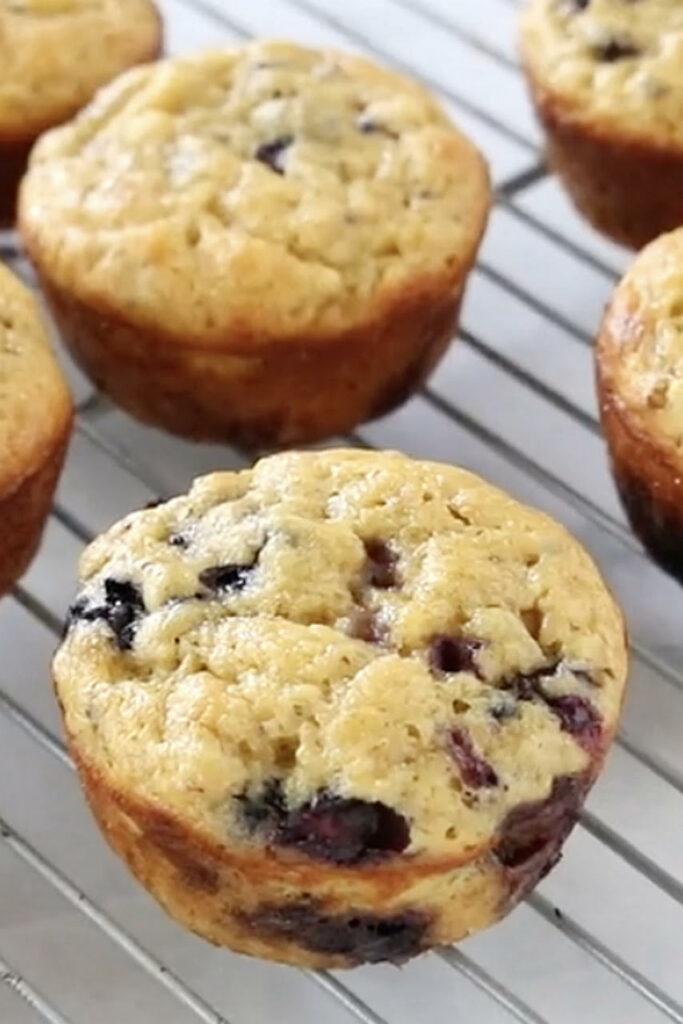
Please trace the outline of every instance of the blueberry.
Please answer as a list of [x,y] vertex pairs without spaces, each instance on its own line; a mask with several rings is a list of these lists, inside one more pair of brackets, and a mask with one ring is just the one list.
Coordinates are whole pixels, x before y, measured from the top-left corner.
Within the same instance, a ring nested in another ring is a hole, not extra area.
[[443,673],[470,672],[481,678],[481,674],[476,659],[477,652],[484,646],[483,641],[473,637],[442,634],[434,637],[431,642],[430,653],[430,665],[434,671]]
[[490,713],[494,720],[501,724],[517,716],[518,710],[515,700],[502,694],[496,697],[490,707]]
[[105,583],[105,593],[108,610],[107,622],[116,636],[118,645],[123,650],[131,649],[139,617],[145,610],[140,591],[135,585],[130,582],[107,579]]
[[168,538],[167,541],[169,545],[183,550],[189,548],[189,540],[183,533],[171,533]]
[[541,685],[542,680],[553,676],[559,666],[559,662],[554,662],[549,665],[528,673],[517,673],[503,681],[500,688],[509,692],[518,700],[530,701],[542,696]]
[[554,780],[549,797],[544,800],[521,804],[510,811],[501,826],[495,850],[498,860],[507,867],[518,867],[533,858],[555,837],[558,825],[563,822],[568,812],[574,817],[578,815],[577,806],[580,784],[578,778],[573,776],[561,776]]
[[286,803],[280,780],[273,779],[268,781],[257,796],[240,795],[237,799],[240,806],[242,818],[249,831],[265,831],[269,833],[275,832],[286,815]]
[[244,921],[256,932],[293,941],[311,951],[324,954],[350,957],[354,963],[401,962],[423,951],[430,918],[426,913],[407,909],[399,913],[375,914],[351,911],[345,914],[329,914],[315,901],[309,900],[287,904],[265,904],[244,917]]
[[549,696],[545,695],[543,699],[552,712],[558,717],[562,729],[572,735],[580,745],[590,752],[596,748],[599,744],[602,733],[601,718],[599,713],[589,701],[578,695]]
[[549,795],[546,799],[519,805],[508,813],[499,830],[494,855],[505,870],[510,890],[511,901],[515,902],[531,891],[537,882],[549,872],[559,858],[563,843],[578,819],[580,809],[587,787],[586,780],[579,776],[562,776],[555,778]]
[[398,139],[397,133],[393,131],[386,126],[365,115],[357,119],[356,126],[361,133],[366,134],[380,134],[392,139]]
[[498,785],[499,779],[494,769],[475,749],[468,733],[463,728],[456,728],[450,731],[448,745],[449,751],[459,768],[464,783],[470,788],[490,788]]
[[81,597],[70,607],[67,619],[67,630],[73,622],[79,620],[89,622],[104,620],[113,633],[118,647],[123,651],[132,649],[139,618],[146,612],[140,589],[130,581],[122,581],[107,577],[104,582],[104,603],[90,606],[86,598]]
[[391,589],[401,584],[397,571],[398,555],[385,541],[378,539],[371,539],[364,542],[367,561],[364,575],[370,585],[379,589]]
[[254,568],[254,564],[241,564],[230,563],[211,567],[200,572],[198,579],[200,584],[208,590],[218,593],[222,592],[243,590],[249,581],[250,576]]
[[62,630],[62,638],[65,637],[74,623],[84,619],[88,604],[87,597],[80,597],[69,606]]
[[[501,687],[519,700],[526,701],[537,700],[545,704],[548,708],[559,720],[561,728],[572,735],[580,745],[590,752],[598,746],[602,734],[601,717],[596,708],[585,698],[579,695],[553,695],[546,692],[543,682],[555,675],[560,663],[556,662],[546,667],[527,674],[517,674],[504,682]],[[575,677],[595,685],[592,676],[585,670],[579,670],[574,673]]]
[[607,63],[611,63],[640,56],[642,51],[636,44],[627,39],[609,39],[604,42],[598,44],[593,47],[593,54],[596,60]]
[[282,175],[285,171],[283,159],[288,149],[295,139],[290,135],[285,135],[259,145],[255,152],[255,159],[267,165],[276,173]]
[[401,853],[410,843],[410,831],[405,818],[383,803],[344,798],[324,793],[312,802],[290,812],[278,830],[277,841],[282,845],[293,846],[312,856],[339,864],[353,864],[394,853]]
[[294,809],[287,809],[280,782],[276,780],[267,784],[257,797],[239,797],[244,822],[251,831],[261,832],[267,840],[276,845],[295,848],[315,858],[339,864],[355,864],[402,852],[410,843],[410,831],[405,818],[383,803],[344,798],[325,792],[320,793],[315,799]]

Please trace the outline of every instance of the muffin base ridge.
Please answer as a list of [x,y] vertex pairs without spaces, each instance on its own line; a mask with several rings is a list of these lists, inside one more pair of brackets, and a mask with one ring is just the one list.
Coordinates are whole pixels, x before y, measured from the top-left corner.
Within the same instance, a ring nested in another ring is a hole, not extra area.
[[667,458],[666,453],[641,431],[630,425],[598,368],[598,385],[601,402],[601,417],[609,448],[611,467],[616,486],[633,531],[656,563],[683,584],[683,484],[679,469]]
[[683,152],[659,147],[645,141],[622,140],[576,122],[552,98],[536,87],[531,87],[537,114],[545,130],[549,164],[558,175],[579,212],[597,229],[618,243],[637,250],[659,235],[683,223]]
[[513,909],[555,865],[602,763],[599,758],[582,775],[557,779],[547,800],[511,811],[508,835],[503,828],[496,850],[484,846],[467,861],[434,861],[406,858],[347,868],[266,848],[250,850],[219,847],[165,812],[116,791],[70,744],[86,797],[105,838],[141,883],[176,921],[211,943],[247,955],[296,966],[337,969],[384,962],[400,964],[437,946],[454,943],[498,921]]
[[115,316],[97,310],[55,288],[41,275],[45,292],[64,339],[81,368],[106,395],[141,421],[195,440],[279,446],[310,442],[350,431],[361,422],[388,413],[421,386],[444,353],[456,331],[466,275],[451,293],[406,295],[376,322],[346,331],[334,339],[277,341],[269,345],[251,343],[249,339],[226,338],[226,344],[203,347],[136,327]]

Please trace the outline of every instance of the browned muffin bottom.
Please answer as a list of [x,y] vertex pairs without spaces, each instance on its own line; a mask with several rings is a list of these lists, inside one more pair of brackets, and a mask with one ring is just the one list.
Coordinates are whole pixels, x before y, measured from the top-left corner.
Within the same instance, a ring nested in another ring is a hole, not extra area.
[[466,279],[484,228],[491,200],[487,172],[480,155],[419,85],[356,57],[283,43],[259,42],[243,47],[165,62],[122,77],[73,123],[49,135],[36,149],[23,190],[21,229],[68,345],[97,386],[139,419],[196,439],[280,446],[346,433],[362,421],[390,410],[421,385],[453,336]]
[[642,252],[619,285],[605,317],[597,343],[597,375],[602,419],[609,447],[614,478],[632,526],[653,558],[668,572],[683,583],[683,394],[680,387],[683,371],[683,231],[678,230],[655,241]]
[[621,141],[600,132],[591,133],[583,126],[579,127],[569,123],[559,108],[554,107],[551,100],[536,89],[534,93],[539,114],[547,133],[547,151],[549,164],[562,180],[578,210],[594,227],[620,244],[638,250],[654,238],[683,222],[683,149],[659,148],[650,141]]
[[627,3],[622,0],[527,0],[522,23],[522,54],[536,110],[546,132],[549,161],[562,180],[578,209],[594,226],[620,243],[639,249],[654,237],[683,223],[683,77],[680,70],[683,51],[683,9],[677,0],[643,0]]
[[58,289],[37,264],[40,280],[60,331],[77,363],[100,390],[140,421],[197,441],[223,441],[248,448],[281,447],[347,433],[363,421],[384,415],[407,400],[426,380],[455,335],[465,282],[452,294],[430,296],[406,293],[397,298],[394,307],[376,321],[342,331],[334,338],[310,335],[271,343],[248,332],[239,341],[234,335],[227,339],[232,350],[239,345],[240,354],[226,354],[221,344],[206,346],[201,338],[178,337],[161,329],[141,331],[105,309],[99,310]]
[[612,468],[619,495],[634,531],[657,564],[683,584],[683,515],[681,511],[682,497],[677,488],[673,495],[667,495],[648,482],[646,474],[636,474],[631,467],[612,459]]
[[54,668],[67,734],[89,802],[109,842],[173,917],[216,944],[287,963],[337,967],[402,960],[490,925],[510,910],[555,863],[615,733],[627,667],[623,622],[597,571],[580,547],[560,527],[464,471],[387,453],[331,451],[270,457],[246,472],[218,474],[197,481],[188,495],[126,518],[85,552],[81,585]]
[[26,570],[37,548],[62,464],[70,433],[72,414],[71,400],[64,380],[51,352],[45,331],[32,296],[6,268],[0,265],[0,453],[0,513],[3,529],[3,544],[0,550],[0,594],[4,594]]

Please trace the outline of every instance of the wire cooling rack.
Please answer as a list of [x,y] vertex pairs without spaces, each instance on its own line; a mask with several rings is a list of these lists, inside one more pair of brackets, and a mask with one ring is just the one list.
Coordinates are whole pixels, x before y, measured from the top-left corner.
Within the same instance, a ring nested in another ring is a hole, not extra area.
[[[65,473],[38,560],[0,612],[0,1022],[70,1024],[344,1024],[510,1024],[653,1024],[683,1020],[683,593],[646,560],[628,531],[611,483],[597,423],[590,347],[605,301],[629,256],[580,222],[543,164],[539,134],[528,104],[515,53],[516,3],[505,0],[164,0],[172,53],[264,34],[357,49],[409,71],[429,84],[490,158],[498,201],[466,302],[461,335],[423,393],[390,417],[362,428],[352,441],[464,464],[562,520],[592,550],[627,611],[633,642],[633,668],[622,732],[560,865],[525,904],[496,929],[397,969],[376,967],[336,974],[270,966],[211,948],[170,922],[109,852],[93,826],[64,747],[49,680],[49,661],[74,584],[75,563],[83,544],[112,520],[158,495],[178,493],[200,472],[246,464],[247,455],[218,446],[193,446],[137,425],[102,399],[69,367],[80,413]],[[0,254],[30,282],[32,274],[11,234],[0,235]]]

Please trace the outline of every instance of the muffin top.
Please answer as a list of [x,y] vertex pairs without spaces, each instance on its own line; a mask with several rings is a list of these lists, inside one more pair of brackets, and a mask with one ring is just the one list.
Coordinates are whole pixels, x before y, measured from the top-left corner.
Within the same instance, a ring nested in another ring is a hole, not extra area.
[[615,729],[625,679],[626,655],[622,618],[591,560],[563,528],[463,470],[383,452],[285,453],[262,460],[251,471],[215,474],[196,481],[189,494],[128,517],[92,544],[81,560],[82,586],[53,668],[72,746],[87,766],[127,798],[160,806],[221,844],[265,843],[349,865],[397,853],[468,858],[491,845],[507,815],[549,795],[600,761]]
[[613,131],[630,139],[646,139],[664,146],[683,145],[683,4],[678,0],[528,0],[522,18],[522,47],[525,61],[539,89],[548,92],[564,117],[571,116],[578,122]]
[[71,397],[60,369],[52,353],[43,323],[32,295],[9,270],[0,263],[0,453],[0,490],[6,491],[17,485],[42,463],[55,444],[58,436],[61,441],[72,414]]
[[640,253],[618,287],[604,321],[598,345],[601,372],[613,398],[645,432],[669,449],[679,462],[683,457],[683,228],[658,238]]
[[101,309],[179,339],[252,346],[279,339],[323,338],[382,316],[384,309],[416,294],[449,291],[473,259],[490,204],[487,171],[476,149],[451,124],[432,98],[417,84],[356,57],[278,42],[259,42],[244,47],[163,62],[125,74],[72,123],[46,136],[36,148],[22,197],[21,222],[33,256],[57,285]]
[[156,56],[160,47],[161,25],[152,0],[0,0],[0,141],[31,140],[41,131],[70,117],[91,98],[99,87],[133,64]]

